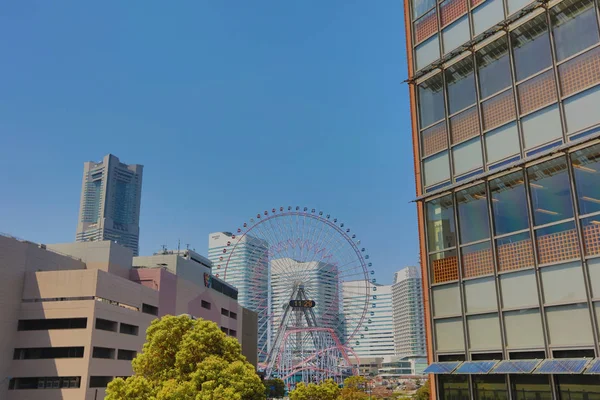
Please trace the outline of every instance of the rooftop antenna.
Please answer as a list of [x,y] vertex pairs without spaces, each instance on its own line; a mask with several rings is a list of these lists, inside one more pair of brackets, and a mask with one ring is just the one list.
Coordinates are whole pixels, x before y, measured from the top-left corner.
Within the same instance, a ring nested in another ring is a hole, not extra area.
[[162,254],[166,254],[167,252],[167,246],[168,245],[165,244],[161,245],[162,250]]
[[186,244],[186,250],[189,250],[190,246],[190,244]]
[[178,239],[178,245],[177,250],[179,254],[180,251],[180,239]]

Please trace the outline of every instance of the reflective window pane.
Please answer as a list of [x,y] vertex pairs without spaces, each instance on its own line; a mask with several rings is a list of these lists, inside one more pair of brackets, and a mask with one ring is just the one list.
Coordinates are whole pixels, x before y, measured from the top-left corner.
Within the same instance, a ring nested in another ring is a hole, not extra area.
[[529,185],[531,194],[534,222],[537,225],[542,225],[572,217],[573,214],[569,179],[567,169],[566,160],[563,156],[540,164],[532,166],[526,170],[530,181]]
[[470,396],[468,383],[467,376],[443,375],[438,375],[439,383],[439,398],[442,400],[468,400]]
[[422,15],[433,7],[435,6],[435,0],[414,0],[412,1],[413,11],[413,19],[415,19]]
[[457,193],[458,214],[460,227],[460,243],[464,244],[484,239],[489,237],[489,226],[487,200],[484,185],[479,185],[464,190]]
[[508,41],[506,35],[481,49],[476,53],[479,78],[479,84],[482,98],[485,98],[511,85],[511,79],[510,64],[508,54]]
[[458,145],[453,148],[454,170],[455,175],[459,175],[482,167],[483,161],[482,159],[481,142],[480,138],[476,138]]
[[534,256],[530,234],[528,231],[526,232],[497,239],[496,244],[497,248],[498,268],[499,271],[508,271],[531,267],[534,265]]
[[580,210],[580,214],[587,214],[600,211],[600,144],[577,151],[571,154],[571,158],[573,167],[577,193],[578,202]]
[[428,65],[440,57],[439,42],[439,38],[437,34],[427,40],[416,47],[416,58],[417,70],[418,70]]
[[516,123],[510,123],[485,134],[485,140],[487,159],[488,164],[494,163],[509,157],[519,154],[520,150],[518,131]]
[[451,114],[467,107],[475,102],[476,96],[475,84],[473,70],[473,63],[471,57],[467,57],[451,66],[446,71],[446,77],[448,88],[449,113]]
[[529,228],[526,195],[522,171],[494,179],[490,183],[490,187],[492,199],[492,208],[495,225],[495,234],[500,235]]
[[562,224],[554,225],[536,230],[536,238],[538,250],[539,264],[554,263],[565,260],[571,260],[580,256],[577,233],[574,222],[570,221]]
[[463,278],[469,278],[486,275],[493,274],[494,271],[492,251],[490,241],[479,243],[474,245],[466,246],[461,248],[461,258],[463,273]]
[[439,251],[440,250],[456,246],[454,215],[454,209],[451,196],[446,196],[426,203],[427,221],[429,252]]
[[444,103],[443,86],[442,75],[438,74],[418,86],[419,102],[419,112],[421,128],[425,128],[435,122],[444,118],[445,108]]
[[566,0],[550,10],[557,60],[560,61],[598,42],[599,38],[598,26],[593,0]]
[[520,26],[511,32],[511,39],[513,44],[515,65],[517,80],[521,80],[551,65],[551,55],[549,38],[547,30],[546,14],[542,14]]
[[470,35],[468,17],[466,16],[450,25],[442,31],[442,35],[444,48],[444,55],[454,50],[466,42],[470,39]]
[[552,392],[550,386],[548,375],[511,375],[512,392],[514,396],[515,400],[552,400]]
[[586,399],[591,400],[596,399],[600,399],[600,380],[598,376],[582,375],[556,375],[558,393],[561,399],[574,399],[572,400]]
[[448,153],[446,150],[445,152],[439,153],[428,158],[423,161],[423,165],[425,182],[425,186],[430,186],[444,181],[449,179],[450,175]]

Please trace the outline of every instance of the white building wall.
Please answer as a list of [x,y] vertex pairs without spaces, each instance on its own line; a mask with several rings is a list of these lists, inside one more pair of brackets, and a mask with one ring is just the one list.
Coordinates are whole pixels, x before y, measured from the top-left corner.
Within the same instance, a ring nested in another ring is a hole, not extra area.
[[392,286],[393,314],[395,352],[398,357],[426,357],[424,314],[422,290],[422,282],[420,272],[417,267],[406,267],[395,274],[394,284]]

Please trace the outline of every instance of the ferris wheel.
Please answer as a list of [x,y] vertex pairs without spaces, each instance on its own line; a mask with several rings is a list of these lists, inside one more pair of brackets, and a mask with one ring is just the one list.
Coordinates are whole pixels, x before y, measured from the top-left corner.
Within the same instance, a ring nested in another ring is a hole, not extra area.
[[267,378],[280,377],[291,387],[298,381],[319,381],[332,378],[339,382],[354,371],[359,362],[353,350],[368,329],[370,307],[374,306],[371,293],[374,281],[368,254],[355,234],[339,220],[314,209],[287,206],[258,213],[239,228],[223,250],[224,269],[218,266],[217,275],[238,287],[240,305],[258,313],[258,348],[259,368],[263,370]]

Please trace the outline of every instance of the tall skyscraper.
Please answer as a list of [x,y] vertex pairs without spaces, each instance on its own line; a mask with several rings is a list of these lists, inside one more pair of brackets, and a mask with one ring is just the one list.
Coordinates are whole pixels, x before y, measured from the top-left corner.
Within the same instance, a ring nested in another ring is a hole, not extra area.
[[[589,359],[600,356],[599,324],[600,320],[600,129],[600,40],[598,0],[531,1],[527,0],[404,0],[412,131],[424,297],[428,361],[433,365],[426,370],[436,374],[431,392],[440,399],[485,397],[483,390],[492,390],[497,398],[569,398],[574,387],[580,397],[600,392],[600,380],[595,375],[600,362],[587,363]],[[446,361],[454,364],[434,364]]]
[[395,354],[401,358],[422,358],[426,356],[425,330],[423,307],[422,282],[419,269],[415,267],[407,267],[395,273],[394,282],[391,287],[393,306],[393,318],[394,332]]
[[[346,337],[346,342],[356,353],[359,358],[372,357],[389,357],[394,355],[392,285],[369,284],[377,290],[371,289],[368,311],[362,325],[351,341]],[[343,312],[346,319],[346,335],[352,334],[355,330],[365,307],[364,287],[364,281],[349,281],[343,283]]]
[[266,357],[266,347],[269,337],[269,272],[268,268],[269,262],[268,256],[269,244],[265,241],[246,234],[239,239],[229,232],[218,232],[209,234],[208,257],[213,264],[213,274],[229,283],[238,289],[238,302],[244,307],[258,314],[258,336],[259,362],[263,362]]
[[101,162],[84,162],[84,170],[80,204],[80,210],[76,236],[78,242],[107,240],[114,241],[132,250],[135,257],[139,253],[139,221],[141,197],[143,165],[128,165],[123,163],[115,156],[110,154],[105,156]]

